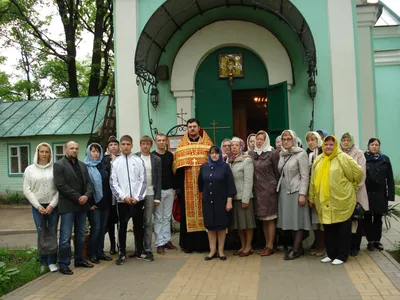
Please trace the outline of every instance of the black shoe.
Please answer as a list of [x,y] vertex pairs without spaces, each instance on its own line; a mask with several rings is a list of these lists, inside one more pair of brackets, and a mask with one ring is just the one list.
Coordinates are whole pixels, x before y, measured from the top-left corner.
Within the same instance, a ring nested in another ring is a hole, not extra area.
[[100,260],[108,261],[112,261],[114,259],[112,257],[106,256],[105,254],[97,258]]
[[152,253],[150,252],[146,252],[137,257],[138,260],[141,260],[149,262],[154,261],[154,258]]
[[62,267],[64,268],[60,268],[59,271],[61,273],[65,275],[73,275],[73,274],[72,270],[68,267]]
[[300,257],[300,253],[292,250],[289,254],[285,255],[284,260],[293,260],[299,257]]
[[350,255],[354,257],[358,255],[359,253],[359,249],[352,249]]
[[136,258],[140,256],[140,254],[139,253],[135,251],[136,252],[134,252],[127,257],[131,258]]
[[89,258],[89,261],[94,264],[99,264],[100,262],[98,258],[96,257],[93,257]]
[[116,253],[115,247],[114,249],[110,249],[110,255],[115,255]]
[[193,251],[194,250],[188,249],[184,249],[184,253],[192,253]]
[[211,260],[217,257],[217,253],[216,253],[212,256],[205,256],[204,260],[205,258],[205,261],[207,261]]
[[378,251],[383,251],[384,249],[383,245],[379,242],[374,242],[373,245],[374,243],[374,248],[380,250]]
[[120,254],[117,260],[116,261],[116,265],[123,265],[125,263],[126,259],[126,258],[125,254]]
[[93,264],[90,263],[86,261],[83,261],[83,262],[75,264],[75,267],[92,268],[93,268]]
[[374,251],[375,249],[374,242],[368,242],[367,247],[368,250],[370,251]]

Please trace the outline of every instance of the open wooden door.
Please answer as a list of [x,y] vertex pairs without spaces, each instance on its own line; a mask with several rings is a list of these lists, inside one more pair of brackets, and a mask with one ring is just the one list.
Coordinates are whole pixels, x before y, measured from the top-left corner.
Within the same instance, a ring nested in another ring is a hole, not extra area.
[[246,107],[245,102],[240,99],[234,99],[232,108],[233,128],[233,135],[242,138],[245,142],[247,135],[247,120]]
[[281,135],[282,131],[289,128],[288,100],[287,89],[287,82],[283,82],[273,85],[269,86],[267,90],[268,104],[268,120],[269,134],[271,142],[271,145],[275,146],[275,138]]

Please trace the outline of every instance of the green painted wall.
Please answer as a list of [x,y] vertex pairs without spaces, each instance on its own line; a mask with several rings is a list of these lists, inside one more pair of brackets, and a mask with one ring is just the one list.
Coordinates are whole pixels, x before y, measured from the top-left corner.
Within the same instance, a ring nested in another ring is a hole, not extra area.
[[[160,64],[167,64],[171,72],[175,57],[180,48],[191,35],[207,24],[223,19],[246,19],[258,24],[267,26],[288,50],[294,69],[296,84],[292,89],[290,97],[290,112],[291,126],[302,138],[308,130],[308,126],[311,116],[311,101],[307,93],[307,86],[308,76],[306,72],[307,66],[301,53],[301,47],[295,35],[287,25],[272,14],[246,7],[231,6],[212,10],[196,17],[189,21],[170,39],[160,60]],[[327,10],[327,0],[311,0],[307,1],[293,0],[293,4],[299,9],[307,21],[312,31],[317,50],[317,58],[318,74],[317,78],[318,92],[316,99],[315,128],[323,127],[332,133],[333,129],[331,75]],[[155,126],[161,131],[166,131],[176,124],[176,102],[170,90],[169,82],[159,83],[160,97],[160,104],[157,110],[150,109]],[[143,29],[149,17],[163,2],[162,0],[140,0],[139,5],[139,33]],[[142,92],[140,109],[141,115],[141,130],[143,134],[149,134],[149,130],[146,104],[147,98]]]
[[0,169],[0,194],[4,194],[7,190],[14,191],[22,191],[22,175],[9,176],[8,158],[7,151],[9,144],[18,144],[29,145],[30,152],[29,159],[29,164],[33,163],[33,159],[37,145],[42,142],[46,142],[53,146],[55,144],[68,142],[66,141],[73,139],[77,141],[79,145],[79,159],[83,161],[85,156],[86,150],[86,145],[89,139],[89,135],[80,135],[72,136],[37,136],[21,138],[0,138],[0,153],[3,153],[0,157],[0,166],[2,166]]
[[375,38],[374,41],[374,50],[376,51],[395,50],[400,49],[400,37],[390,37],[386,38]]
[[[216,131],[216,144],[219,145],[224,138],[232,137],[233,133],[232,106],[232,90],[268,88],[268,75],[263,63],[257,55],[246,49],[238,47],[225,47],[217,50],[212,53],[202,62],[197,71],[195,82],[196,97],[195,114],[200,121],[202,127],[211,127],[210,123],[215,119],[219,126],[230,127],[229,129],[221,129]],[[231,89],[228,79],[218,79],[218,54],[232,54],[235,53],[243,53],[244,78],[235,78]],[[213,141],[213,130],[207,130],[210,137]]]
[[400,128],[400,95],[398,91],[398,87],[400,75],[400,65],[394,65],[392,66],[379,66],[375,67],[377,104],[376,109],[378,130],[377,135],[380,139],[382,144],[381,146],[382,152],[388,155],[393,165],[394,175],[400,177],[400,156],[398,150],[399,145],[397,136],[395,132]]

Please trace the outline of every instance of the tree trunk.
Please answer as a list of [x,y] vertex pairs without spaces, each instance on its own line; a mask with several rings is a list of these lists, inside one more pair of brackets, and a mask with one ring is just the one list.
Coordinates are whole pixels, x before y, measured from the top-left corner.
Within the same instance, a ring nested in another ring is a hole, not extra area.
[[[79,93],[77,76],[76,59],[76,28],[78,21],[77,11],[78,9],[73,0],[57,0],[60,16],[63,24],[66,40],[67,56],[66,63],[67,63],[69,91],[71,97],[79,97]],[[65,1],[69,1],[67,6]]]
[[101,72],[102,50],[102,40],[104,32],[104,23],[103,25],[104,17],[106,12],[106,8],[104,4],[104,0],[96,0],[96,11],[94,31],[94,36],[92,54],[91,70],[89,83],[88,96],[95,96],[99,94],[100,76]]

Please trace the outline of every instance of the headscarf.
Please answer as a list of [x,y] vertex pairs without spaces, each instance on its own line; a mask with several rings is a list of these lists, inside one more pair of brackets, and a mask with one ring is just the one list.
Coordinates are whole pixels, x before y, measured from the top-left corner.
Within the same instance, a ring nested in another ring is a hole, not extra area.
[[[208,163],[211,167],[212,166],[218,165],[224,163],[224,161],[222,157],[222,150],[217,146],[215,145],[211,147],[208,153]],[[217,153],[219,153],[219,158],[216,162],[212,160],[211,156],[211,152],[212,150],[216,150]]]
[[378,160],[382,160],[384,157],[380,150],[378,153],[374,154],[369,150],[369,148],[370,144],[376,141],[380,142],[379,143],[380,146],[382,144],[378,138],[370,138],[368,142],[368,150],[366,152],[366,159],[367,161]]
[[312,167],[312,165],[315,159],[319,154],[319,149],[322,145],[322,140],[318,132],[314,131],[309,131],[306,135],[306,141],[308,135],[311,134],[317,139],[317,148],[312,151],[309,153],[309,167]]
[[[96,203],[100,202],[100,201],[103,197],[103,190],[102,177],[100,172],[97,167],[101,162],[103,158],[103,150],[101,146],[99,144],[95,143],[91,143],[87,148],[86,152],[86,156],[84,162],[86,164],[90,178],[94,188],[93,191],[93,195]],[[99,146],[100,150],[100,155],[98,159],[97,160],[93,160],[90,155],[90,149],[92,145],[96,145]]]
[[302,140],[301,140],[298,136],[296,140],[297,142],[297,146],[301,148],[303,148]]
[[324,129],[320,128],[322,129],[318,129],[317,132],[321,132],[322,133],[324,138],[326,138],[328,136],[328,132]]
[[[48,168],[53,166],[53,155],[52,148],[48,143],[42,142],[36,148],[35,154],[33,160],[34,164],[37,168],[44,169]],[[45,165],[40,165],[39,162],[39,148],[43,146],[45,146],[49,149],[50,153],[49,162]]]
[[240,146],[240,149],[238,154],[233,154],[232,152],[231,158],[230,156],[229,161],[230,163],[234,161],[234,159],[244,154],[244,149],[245,145],[243,140],[237,137],[233,137],[231,141],[232,143],[235,142],[239,142]]
[[[319,165],[318,170],[315,175],[315,189],[323,193],[325,199],[330,199],[330,182],[329,180],[330,176],[330,172],[331,160],[337,156],[338,154],[342,152],[339,148],[337,138],[332,135],[328,135],[324,140],[322,147],[323,149],[323,157]],[[334,149],[330,155],[326,155],[324,147],[327,137],[332,137],[334,140]]]
[[304,151],[303,149],[298,146],[297,140],[297,136],[295,132],[293,130],[287,129],[282,132],[282,139],[284,133],[287,132],[292,136],[293,141],[292,147],[288,149],[286,149],[285,150],[284,145],[282,141],[282,146],[280,154],[283,156],[288,156],[299,152]]
[[341,141],[340,143],[340,147],[343,152],[348,153],[349,153],[352,148],[354,147],[355,143],[354,144],[354,139],[353,135],[349,132],[345,132],[342,136],[341,138],[342,140],[344,136],[347,135],[349,136],[351,141],[349,147],[345,148],[343,146]]
[[260,130],[257,134],[256,136],[260,134],[265,134],[266,139],[265,140],[263,144],[260,148],[257,147],[257,143],[254,151],[259,155],[264,152],[272,151],[272,148],[270,144],[270,140],[269,136],[266,131]]
[[250,134],[247,138],[247,144],[246,142],[247,149],[248,151],[252,150],[249,146],[249,142],[251,137],[253,136],[257,136],[255,135],[257,134],[254,133]]

